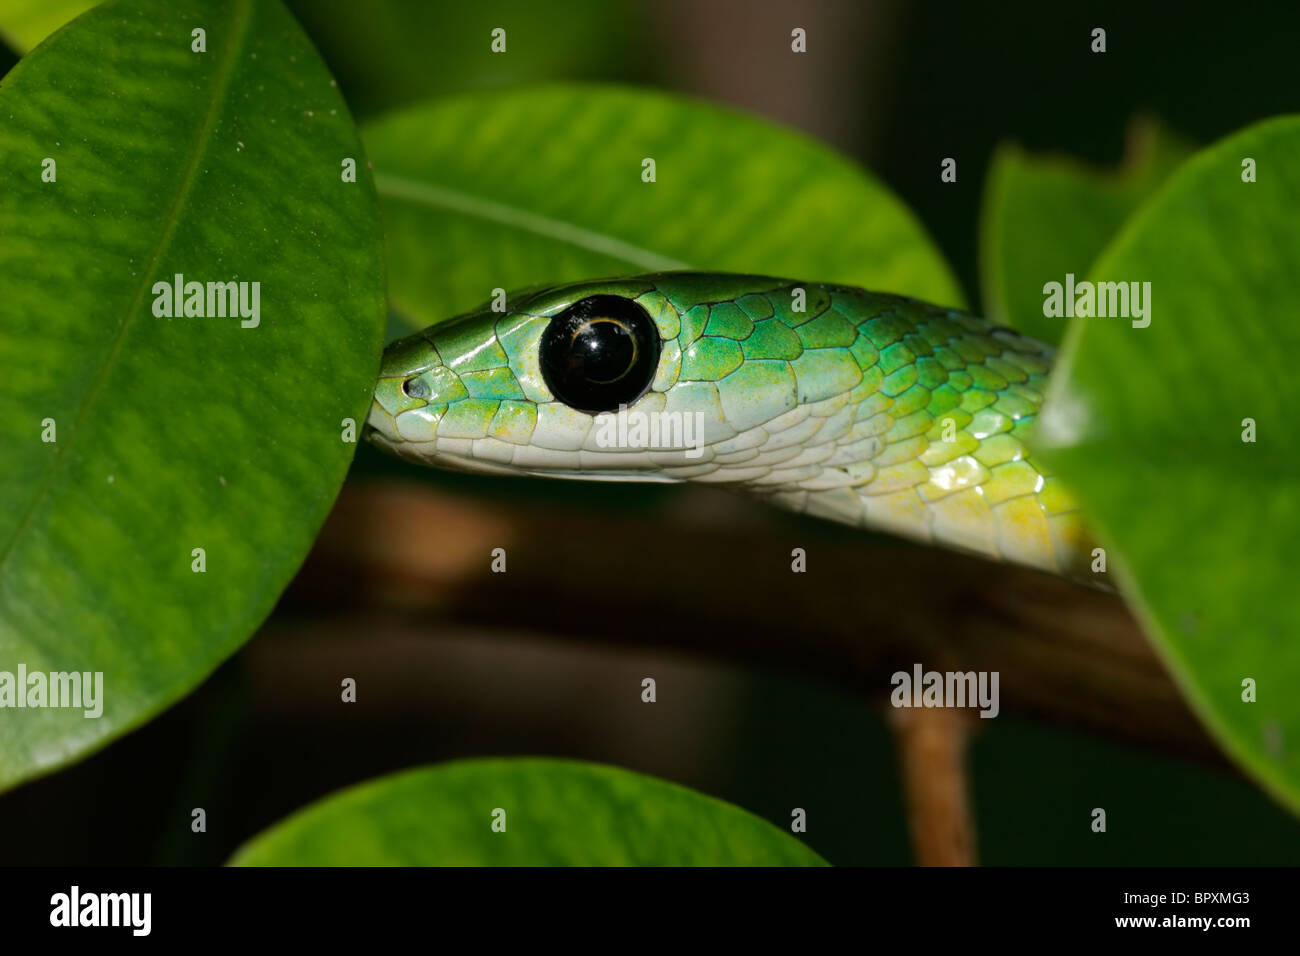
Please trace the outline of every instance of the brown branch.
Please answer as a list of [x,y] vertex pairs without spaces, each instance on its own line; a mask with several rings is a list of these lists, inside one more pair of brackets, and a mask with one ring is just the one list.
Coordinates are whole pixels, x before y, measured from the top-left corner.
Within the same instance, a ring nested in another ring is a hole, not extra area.
[[[651,514],[559,507],[525,497],[515,501],[458,495],[413,481],[399,484],[356,483],[348,485],[283,606],[287,609],[395,614],[411,623],[499,627],[598,642],[666,646],[808,674],[883,701],[890,689],[889,675],[919,662],[929,669],[999,671],[1002,709],[1226,765],[1226,761],[1189,710],[1120,598],[1043,574],[781,515],[722,492],[684,492],[671,512]],[[791,573],[793,547],[807,549],[808,572]],[[507,573],[489,571],[493,548],[506,549]]]

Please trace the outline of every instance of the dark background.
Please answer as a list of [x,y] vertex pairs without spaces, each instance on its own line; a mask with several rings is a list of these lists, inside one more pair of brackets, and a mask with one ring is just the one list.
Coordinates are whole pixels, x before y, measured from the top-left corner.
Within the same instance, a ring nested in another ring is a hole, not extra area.
[[[833,863],[910,863],[894,750],[885,723],[866,702],[793,672],[618,645],[616,623],[605,647],[427,620],[420,629],[379,617],[360,625],[288,599],[247,647],[178,707],[83,763],[0,797],[0,863],[220,863],[244,840],[291,811],[342,786],[402,768],[462,756],[537,753],[602,760],[663,776],[737,803],[785,827],[793,805],[809,810],[807,841]],[[862,160],[915,210],[949,259],[973,305],[980,303],[975,240],[985,169],[994,145],[1006,139],[1108,165],[1121,159],[1127,124],[1139,112],[1156,116],[1193,141],[1204,145],[1256,120],[1297,109],[1298,4],[1205,6],[1164,4],[745,2],[674,1],[620,7],[596,45],[572,61],[546,62],[526,76],[458,75],[460,88],[560,78],[596,78],[651,84],[733,104],[805,130]],[[1300,863],[1300,825],[1250,784],[1225,771],[1004,714],[981,729],[970,753],[980,858],[986,864]],[[293,3],[358,113],[366,116],[420,96],[420,45],[435,51],[441,4],[424,4],[419,24],[404,30],[413,78],[388,88],[350,60],[349,42],[385,44],[384,34],[356,35],[340,3]],[[591,488],[419,474],[362,447],[351,482],[395,475],[507,510],[517,496],[549,496],[564,505],[589,503]],[[652,502],[690,507],[690,492],[600,489],[599,507],[636,510]],[[337,703],[339,674],[360,676],[361,700],[349,708]],[[640,677],[658,674],[661,702],[649,709],[638,701]],[[809,30],[809,54],[788,55],[791,26]],[[1091,834],[1088,814],[1099,805],[1108,811],[1108,833]],[[958,184],[940,185],[939,161],[958,158]],[[208,833],[190,833],[190,809],[207,809]],[[1094,26],[1107,29],[1108,53],[1088,52]],[[15,61],[12,51],[0,50],[0,73]],[[757,508],[741,520],[770,520]]]

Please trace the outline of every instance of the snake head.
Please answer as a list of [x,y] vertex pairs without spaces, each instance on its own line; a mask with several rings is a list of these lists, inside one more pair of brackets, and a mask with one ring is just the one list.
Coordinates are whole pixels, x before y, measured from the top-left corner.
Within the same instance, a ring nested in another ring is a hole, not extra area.
[[[393,343],[386,351],[368,423],[370,440],[405,458],[455,470],[621,480],[674,481],[717,472],[716,447],[793,409],[798,403],[797,379],[786,361],[761,361],[772,348],[793,359],[803,349],[796,334],[775,313],[790,299],[788,282],[764,277],[663,274],[552,287],[511,296],[505,309],[482,308]],[[828,306],[829,295],[813,286],[812,305]]]
[[1074,567],[1086,552],[1075,505],[1049,470],[1031,456],[1022,439],[1039,409],[1053,350],[974,316],[900,297],[838,286],[741,275],[668,273],[555,287],[511,296],[499,311],[487,307],[396,342],[387,349],[368,424],[371,439],[408,460],[455,470],[607,480],[708,482],[735,485],[791,509],[1045,568]]

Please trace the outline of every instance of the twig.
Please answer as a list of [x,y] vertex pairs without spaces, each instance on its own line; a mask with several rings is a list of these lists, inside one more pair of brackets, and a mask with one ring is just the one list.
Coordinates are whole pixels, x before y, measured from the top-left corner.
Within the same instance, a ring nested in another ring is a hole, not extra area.
[[969,788],[966,770],[966,747],[968,735],[968,716],[955,708],[922,708],[894,709],[890,720],[899,750],[905,802],[916,860],[921,866],[972,866],[976,863],[974,833],[969,804]]
[[[720,519],[737,495],[694,500],[683,497],[681,511],[651,514],[558,507],[544,502],[470,497],[411,482],[349,484],[283,605],[313,613],[363,610],[395,612],[412,621],[518,628],[573,639],[674,647],[811,675],[881,700],[890,691],[890,675],[915,664],[999,672],[1002,709],[1229,766],[1193,716],[1120,598],[1036,572],[854,532],[829,524],[741,508],[737,520]],[[791,549],[807,550],[807,573],[791,572]],[[491,572],[494,548],[505,548],[507,573]]]

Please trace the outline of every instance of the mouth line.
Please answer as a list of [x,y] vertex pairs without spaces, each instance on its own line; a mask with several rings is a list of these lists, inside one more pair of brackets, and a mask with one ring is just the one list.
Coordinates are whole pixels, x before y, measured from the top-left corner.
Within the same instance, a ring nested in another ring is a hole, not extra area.
[[573,469],[544,471],[466,457],[444,451],[438,452],[436,442],[413,442],[395,438],[368,424],[364,434],[366,439],[405,460],[425,466],[463,473],[497,476],[524,477],[597,482],[630,482],[664,484],[681,483],[684,479],[672,477],[661,473],[628,470],[584,471]]

